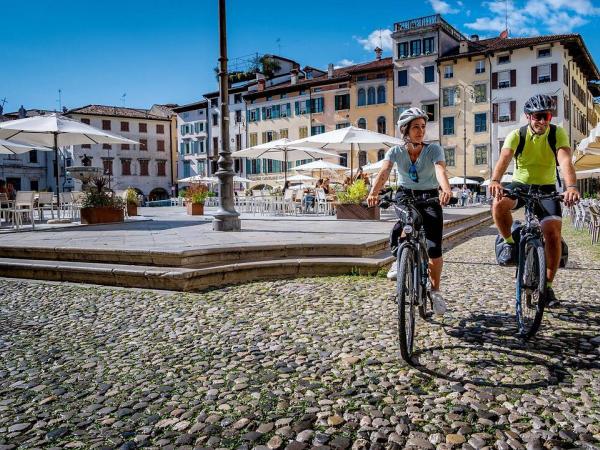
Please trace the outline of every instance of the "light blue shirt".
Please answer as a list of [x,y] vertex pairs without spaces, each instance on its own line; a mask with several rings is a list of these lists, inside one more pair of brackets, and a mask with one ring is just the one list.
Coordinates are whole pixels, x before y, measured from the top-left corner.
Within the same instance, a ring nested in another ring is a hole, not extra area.
[[421,152],[415,163],[418,176],[418,183],[413,182],[409,176],[409,169],[412,163],[407,149],[405,145],[395,146],[389,149],[386,153],[384,159],[397,164],[399,183],[402,187],[413,190],[424,190],[437,189],[439,184],[435,175],[435,164],[439,162],[445,162],[444,151],[438,144],[428,144]]

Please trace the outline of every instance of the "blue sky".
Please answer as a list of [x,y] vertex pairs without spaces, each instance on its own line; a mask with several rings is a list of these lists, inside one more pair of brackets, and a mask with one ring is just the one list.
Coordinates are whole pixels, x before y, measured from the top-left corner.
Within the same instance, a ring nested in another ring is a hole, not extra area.
[[[62,89],[62,104],[71,108],[93,103],[145,108],[155,103],[188,103],[217,88],[214,72],[218,56],[218,33],[217,0],[202,0],[194,2],[172,2],[149,0],[105,0],[101,2],[32,0],[25,2],[2,1],[2,40],[0,44],[0,101],[6,97],[5,111],[14,111],[22,104],[29,108],[58,109],[58,89]],[[447,21],[467,35],[476,33],[483,37],[497,36],[504,28],[506,1],[428,0],[417,2],[382,0],[375,3],[351,0],[337,0],[300,2],[228,0],[228,39],[230,59],[257,53],[279,53],[304,65],[326,67],[328,63],[341,65],[373,59],[373,47],[382,42],[387,55],[391,54],[389,34],[394,22],[441,12]],[[576,32],[582,35],[596,63],[600,65],[600,39],[595,36],[593,24],[600,16],[600,2],[587,0],[508,0],[509,27],[513,36]]]

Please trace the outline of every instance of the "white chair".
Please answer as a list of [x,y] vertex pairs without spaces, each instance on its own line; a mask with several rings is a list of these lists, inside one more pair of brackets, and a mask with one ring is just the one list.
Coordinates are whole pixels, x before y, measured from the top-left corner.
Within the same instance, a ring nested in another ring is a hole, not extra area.
[[2,221],[6,222],[7,224],[12,222],[14,217],[13,212],[14,214],[14,206],[13,201],[9,200],[7,193],[0,193],[0,225],[2,225]]
[[32,229],[35,229],[34,204],[35,192],[31,191],[17,191],[13,212],[14,218],[14,225],[18,231],[23,224],[23,219],[26,218],[32,223]]
[[54,219],[54,211],[57,206],[54,202],[54,196],[52,192],[40,192],[38,195],[37,209],[39,218],[42,222],[44,219],[44,211],[49,210],[51,213],[51,218]]
[[321,210],[324,215],[330,214],[330,205],[326,197],[325,191],[321,188],[316,188],[315,193],[314,208],[317,216]]

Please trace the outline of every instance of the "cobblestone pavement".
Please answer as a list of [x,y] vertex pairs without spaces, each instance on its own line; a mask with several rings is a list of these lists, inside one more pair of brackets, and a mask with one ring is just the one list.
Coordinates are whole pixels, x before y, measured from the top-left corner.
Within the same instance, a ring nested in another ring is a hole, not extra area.
[[600,264],[587,261],[589,247],[571,244],[571,268],[560,273],[555,288],[565,305],[545,315],[541,336],[526,345],[516,338],[512,299],[513,269],[494,266],[491,228],[447,252],[444,281],[451,311],[442,321],[419,324],[420,371],[406,366],[398,358],[395,305],[389,300],[394,284],[382,278],[356,277],[287,280],[248,284],[196,294],[187,294],[0,279],[0,449],[27,448],[215,448],[298,449],[501,448],[600,448]]

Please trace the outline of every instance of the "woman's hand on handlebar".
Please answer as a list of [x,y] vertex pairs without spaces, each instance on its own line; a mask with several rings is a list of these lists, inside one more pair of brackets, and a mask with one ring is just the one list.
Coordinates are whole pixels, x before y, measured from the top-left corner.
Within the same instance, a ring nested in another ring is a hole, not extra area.
[[452,194],[451,190],[442,190],[444,191],[440,191],[439,198],[439,199],[441,206],[445,206],[449,204],[451,197],[452,199]]
[[369,207],[376,206],[379,204],[379,196],[376,194],[378,193],[370,192],[367,198],[367,203]]

